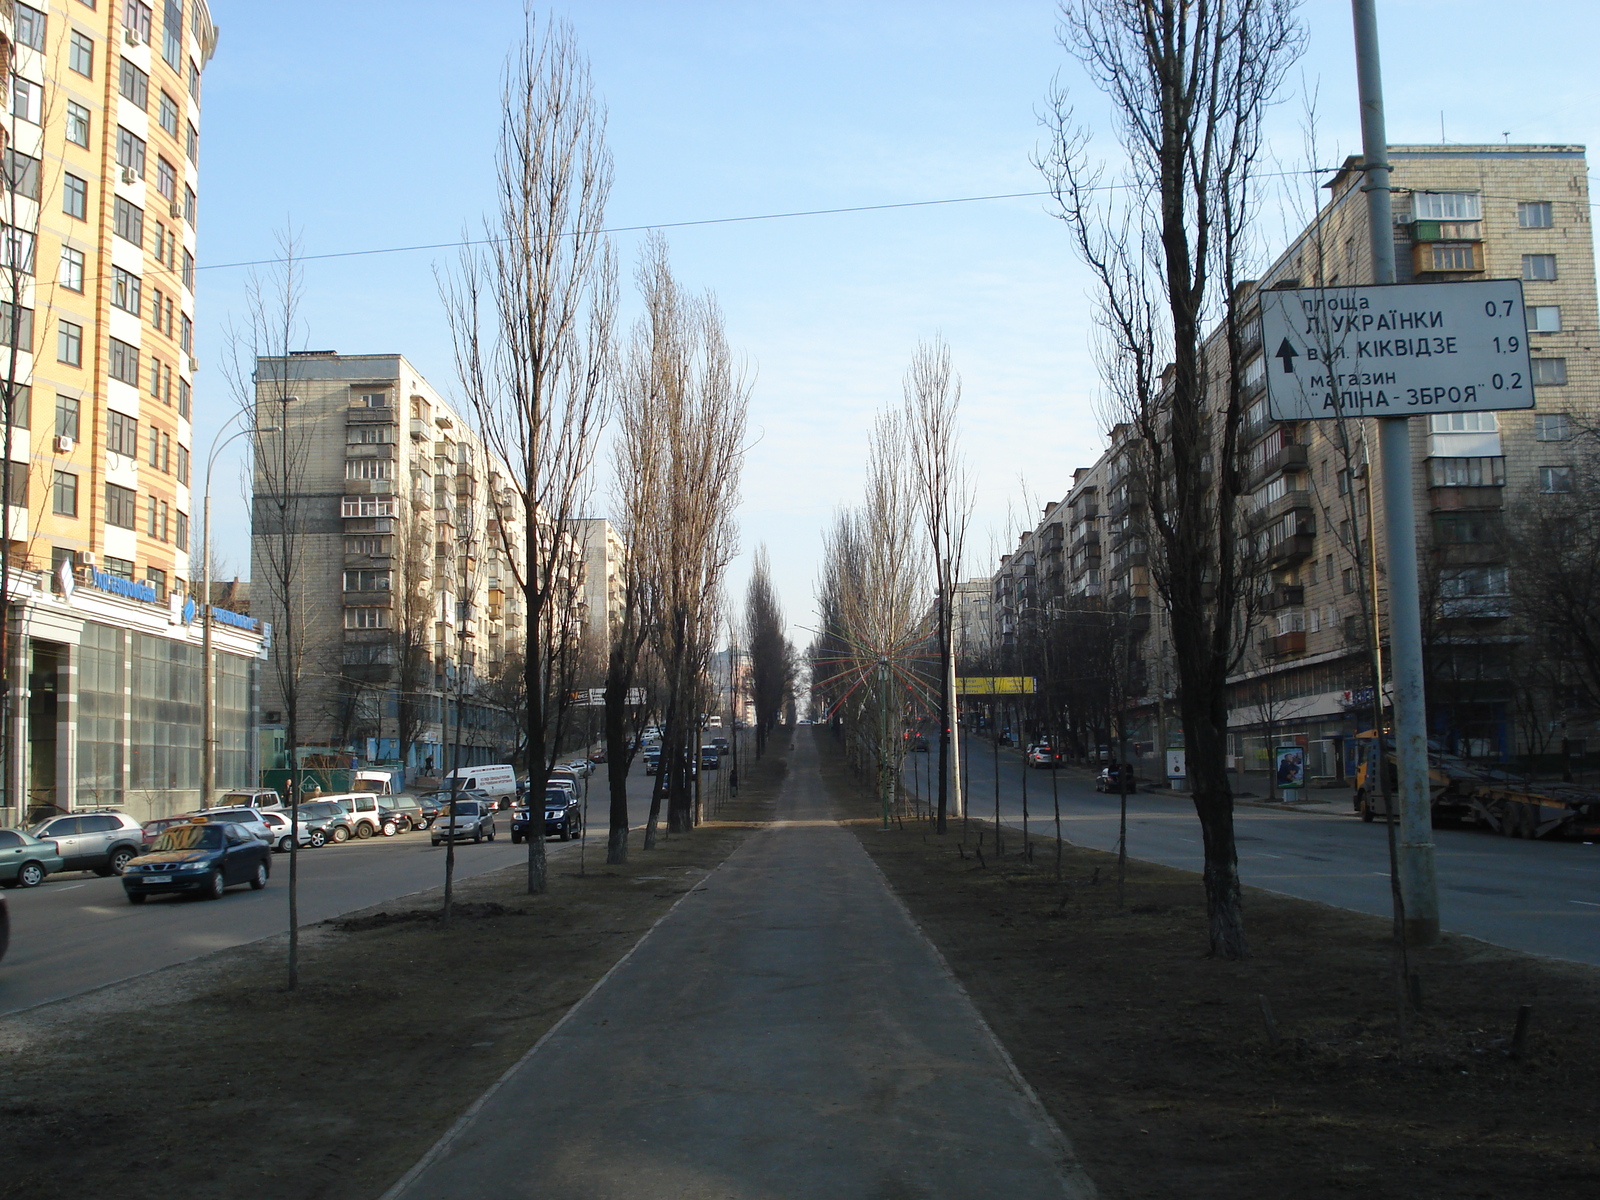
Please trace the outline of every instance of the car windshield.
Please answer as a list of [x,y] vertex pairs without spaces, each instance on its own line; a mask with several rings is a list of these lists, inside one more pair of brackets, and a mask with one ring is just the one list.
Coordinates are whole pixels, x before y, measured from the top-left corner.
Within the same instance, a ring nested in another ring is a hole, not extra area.
[[568,802],[568,794],[560,790],[551,790],[546,792],[546,805],[560,806],[564,807]]
[[455,806],[454,810],[457,815],[466,816],[474,816],[479,814],[479,806],[477,802],[473,801],[458,801]]
[[303,820],[311,820],[322,819],[340,814],[342,810],[335,804],[324,802],[308,804],[303,804],[298,808],[299,817]]
[[231,793],[223,795],[222,800],[223,804],[231,806],[249,806],[254,798],[254,794],[250,793]]
[[182,824],[171,827],[161,833],[152,849],[156,852],[222,848],[224,835],[221,828],[213,825]]

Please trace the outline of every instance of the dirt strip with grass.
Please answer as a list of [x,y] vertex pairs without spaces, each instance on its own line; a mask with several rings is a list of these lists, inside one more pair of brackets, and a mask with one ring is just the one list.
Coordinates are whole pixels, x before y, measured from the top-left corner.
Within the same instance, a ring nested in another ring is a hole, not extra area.
[[691,835],[666,838],[646,854],[635,831],[629,864],[606,867],[602,839],[591,839],[582,877],[575,854],[553,858],[549,894],[527,896],[525,867],[510,868],[458,883],[455,916],[447,926],[437,919],[441,890],[408,897],[302,931],[302,987],[285,991],[283,938],[214,954],[86,995],[0,1020],[0,1200],[71,1196],[201,1200],[249,1195],[263,1200],[371,1200],[398,1178],[504,1070],[525,1053],[666,911],[768,817],[788,760],[781,748],[743,772],[741,798]]
[[[1584,1198],[1600,1197],[1600,971],[1499,949],[1454,935],[1418,956],[1424,1006],[1400,1042],[1389,921],[1247,888],[1248,961],[1229,963],[1206,958],[1203,893],[1198,875],[1149,864],[1129,864],[1125,904],[1119,906],[1115,855],[1068,846],[1057,881],[1054,840],[1035,837],[1031,864],[1015,831],[1004,833],[1004,857],[996,859],[992,827],[974,820],[963,845],[960,821],[942,838],[915,821],[886,832],[878,826],[876,801],[820,732],[824,770],[863,844],[947,959],[1061,1126],[1107,1200],[1239,1200],[1243,1198]],[[1527,1050],[1519,1061],[1509,1054],[1518,1009],[1533,1006]],[[1261,997],[1271,1010],[1278,1042],[1270,1037]]]

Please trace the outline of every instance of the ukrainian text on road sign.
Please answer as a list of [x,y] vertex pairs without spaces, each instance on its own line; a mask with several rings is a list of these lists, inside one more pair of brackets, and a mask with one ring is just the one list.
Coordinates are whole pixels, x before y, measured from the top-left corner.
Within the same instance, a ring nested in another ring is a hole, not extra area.
[[1262,327],[1270,415],[1277,420],[1327,419],[1342,416],[1404,416],[1429,413],[1530,408],[1535,403],[1521,281],[1498,281],[1272,290],[1262,293]]

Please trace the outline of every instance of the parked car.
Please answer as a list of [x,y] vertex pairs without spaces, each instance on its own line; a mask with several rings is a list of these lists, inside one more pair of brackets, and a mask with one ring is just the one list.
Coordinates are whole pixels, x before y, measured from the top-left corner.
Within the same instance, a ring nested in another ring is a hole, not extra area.
[[142,829],[138,822],[120,812],[92,811],[52,817],[36,824],[30,831],[34,837],[53,842],[64,862],[63,870],[91,870],[102,876],[121,875],[128,862],[143,850]]
[[318,848],[330,842],[341,843],[348,841],[353,835],[353,828],[348,815],[342,807],[333,801],[314,800],[298,806],[298,815],[307,832],[309,845],[313,848]]
[[[570,830],[574,827],[567,814],[578,813],[576,828],[581,832],[581,807],[575,795],[566,788],[550,787],[545,793],[543,816],[545,836],[560,833],[563,828]],[[519,844],[527,839],[535,818],[527,805],[513,809],[510,826],[512,843]]]
[[580,796],[580,790],[573,780],[555,776],[547,781],[546,787],[547,791],[553,789],[563,790],[575,800]]
[[404,818],[408,829],[426,829],[433,818],[426,813],[420,798],[409,794],[401,794],[383,798],[381,806]]
[[594,765],[589,759],[575,759],[563,764],[564,768],[572,772],[577,778],[586,779],[592,775],[594,770]]
[[240,823],[214,822],[208,813],[185,824],[170,827],[161,834],[151,851],[130,861],[122,882],[130,904],[142,904],[150,895],[194,893],[205,899],[219,899],[227,887],[246,882],[255,891],[265,887],[270,876],[270,848]]
[[493,841],[496,833],[493,805],[477,800],[463,800],[455,802],[453,814],[448,808],[431,826],[432,844],[437,847],[444,840],[461,840],[469,838],[474,842]]
[[448,803],[448,795],[437,793],[418,795],[417,801],[425,822],[422,828],[427,828],[439,815]]
[[[362,792],[352,792],[323,797],[326,801],[339,805],[348,817],[351,831],[354,836],[365,839],[381,833],[380,798],[378,793]],[[382,800],[386,801],[391,797],[383,796]]]
[[63,869],[64,861],[54,842],[43,841],[19,830],[0,829],[0,886],[32,888],[42,883],[48,874]]
[[1101,769],[1097,776],[1095,785],[1097,792],[1114,793],[1119,794],[1125,790],[1130,793],[1137,791],[1134,769],[1132,764],[1111,765]]
[[3,897],[0,897],[0,960],[3,960],[9,945],[10,930],[8,908]]
[[191,814],[178,815],[154,818],[146,822],[142,828],[142,850],[147,851],[153,846],[161,832],[173,825],[188,823],[191,818]]
[[269,808],[282,806],[283,800],[279,793],[272,789],[238,789],[226,793],[217,800],[215,807],[242,807]]
[[191,816],[203,815],[211,821],[238,825],[247,830],[250,834],[270,847],[276,845],[277,837],[274,828],[267,823],[261,810],[249,807],[215,808]]
[[[296,839],[291,830],[291,820],[285,813],[275,810],[261,811],[261,818],[273,835],[272,848],[278,852],[287,853]],[[300,846],[305,847],[310,845],[310,836],[305,820],[298,823],[298,841]]]

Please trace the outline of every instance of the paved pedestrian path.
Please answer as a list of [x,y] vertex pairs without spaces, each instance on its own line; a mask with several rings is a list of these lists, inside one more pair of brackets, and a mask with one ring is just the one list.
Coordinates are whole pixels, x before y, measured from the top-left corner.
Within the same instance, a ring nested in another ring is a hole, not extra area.
[[1092,1197],[1094,1189],[936,952],[921,936],[853,836],[833,823],[810,736],[799,737],[774,826],[756,834],[679,904],[646,940],[389,1193],[385,1200],[948,1200],[982,1197],[1033,1200]]

